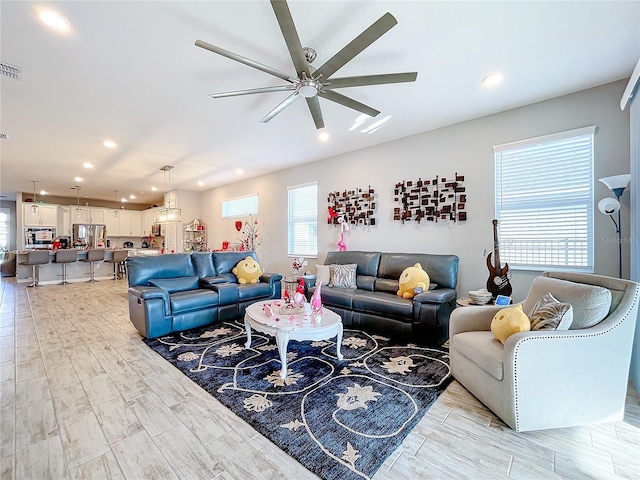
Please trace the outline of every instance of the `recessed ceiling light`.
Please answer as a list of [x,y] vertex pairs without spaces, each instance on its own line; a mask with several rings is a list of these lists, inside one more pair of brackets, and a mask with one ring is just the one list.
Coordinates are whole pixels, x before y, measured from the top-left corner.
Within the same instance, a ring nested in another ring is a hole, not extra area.
[[40,191],[40,195],[46,195],[47,193],[46,191],[42,190]]
[[105,140],[103,143],[104,146],[108,148],[113,148],[117,147],[117,145],[114,141],[110,140]]
[[151,191],[155,191],[154,192],[158,190],[156,187],[152,186],[151,189]]
[[330,136],[328,132],[322,132],[318,135],[318,139],[323,142],[325,142],[329,140]]
[[37,8],[38,17],[41,22],[53,29],[61,33],[65,33],[69,32],[70,28],[70,23],[65,17],[58,13],[52,10],[42,7]]
[[82,182],[83,180],[83,178],[79,177],[74,177],[74,181],[78,182]]
[[83,167],[87,169],[90,169],[94,167],[94,165],[88,162],[84,162],[86,163],[83,163]]
[[131,199],[136,199],[136,196],[132,194],[128,197]]
[[127,201],[127,199],[126,198],[122,198],[121,201],[121,202],[126,203]]
[[484,77],[482,81],[482,85],[485,87],[489,88],[494,87],[500,84],[504,79],[504,75],[501,73],[493,73]]
[[198,181],[198,186],[204,186],[204,182],[202,181]]
[[236,172],[239,176],[240,175],[244,173],[242,169],[236,169],[235,173]]

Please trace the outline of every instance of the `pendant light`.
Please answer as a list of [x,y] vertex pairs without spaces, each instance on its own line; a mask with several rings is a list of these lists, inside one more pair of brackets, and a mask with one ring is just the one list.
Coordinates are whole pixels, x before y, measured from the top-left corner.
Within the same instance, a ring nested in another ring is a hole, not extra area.
[[172,201],[167,202],[166,193],[167,193],[166,186],[167,172],[169,177],[169,189],[170,187],[170,172],[174,167],[169,165],[165,165],[160,169],[164,174],[163,185],[164,203],[162,208],[154,212],[154,223],[174,223],[181,222],[181,209],[171,207]]
[[38,207],[36,203],[36,183],[37,185],[38,181],[33,181],[32,179],[31,183],[33,184],[33,199],[32,212],[33,214],[37,214],[38,212]]
[[114,198],[115,206],[113,212],[113,218],[116,219],[119,217],[119,211],[117,207],[118,202],[117,198],[119,190],[113,190],[114,192]]
[[80,218],[81,216],[81,211],[79,201],[79,195],[81,187],[82,186],[77,185],[74,187],[71,188],[75,188],[77,193],[77,201],[76,214],[76,218]]

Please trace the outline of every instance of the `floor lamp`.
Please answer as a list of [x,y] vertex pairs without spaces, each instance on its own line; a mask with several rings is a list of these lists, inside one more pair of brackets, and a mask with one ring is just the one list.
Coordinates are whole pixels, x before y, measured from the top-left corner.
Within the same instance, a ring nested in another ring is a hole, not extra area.
[[[618,238],[618,250],[619,278],[622,278],[622,239],[621,226],[620,199],[631,178],[631,174],[623,174],[599,179],[599,181],[606,185],[616,198],[607,197],[599,201],[598,206],[601,213],[609,215],[615,225]],[[617,223],[612,215],[617,213]]]

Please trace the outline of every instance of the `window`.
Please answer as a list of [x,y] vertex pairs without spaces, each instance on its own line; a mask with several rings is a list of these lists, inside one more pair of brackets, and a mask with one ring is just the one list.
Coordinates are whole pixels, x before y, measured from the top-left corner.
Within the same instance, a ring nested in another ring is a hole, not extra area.
[[235,217],[242,217],[257,214],[258,212],[258,193],[250,195],[235,198],[222,201],[222,218]]
[[593,271],[594,260],[593,207],[593,141],[595,126],[579,129],[494,147],[495,161],[495,208],[500,230],[500,251],[501,261],[519,269],[561,269]]
[[288,248],[287,252],[289,256],[317,257],[317,197],[318,187],[317,182],[305,184],[291,187],[287,187],[288,193]]
[[0,251],[9,250],[10,242],[10,212],[8,208],[0,208]]

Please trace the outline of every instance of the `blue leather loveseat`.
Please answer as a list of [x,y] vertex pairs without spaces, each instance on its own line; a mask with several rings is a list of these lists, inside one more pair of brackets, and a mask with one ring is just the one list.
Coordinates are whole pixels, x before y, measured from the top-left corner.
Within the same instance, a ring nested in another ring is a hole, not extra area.
[[129,287],[128,295],[130,320],[144,337],[155,338],[172,332],[185,330],[224,320],[231,320],[243,317],[246,306],[257,301],[281,297],[281,274],[264,274],[256,284],[239,284],[235,275],[231,272],[237,263],[249,256],[257,260],[256,252],[208,252],[189,254],[185,253],[153,256],[129,256],[126,261]]
[[[340,315],[346,327],[352,326],[368,331],[419,343],[439,345],[448,340],[449,317],[456,304],[456,292],[459,258],[455,255],[441,255],[414,253],[394,253],[354,251],[327,252],[324,265],[356,264],[356,288],[345,288],[321,286],[322,303]],[[432,285],[428,291],[416,295],[411,299],[398,297],[399,279],[404,269],[418,262],[427,271]],[[315,279],[305,278],[308,298],[315,292]]]

